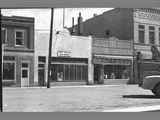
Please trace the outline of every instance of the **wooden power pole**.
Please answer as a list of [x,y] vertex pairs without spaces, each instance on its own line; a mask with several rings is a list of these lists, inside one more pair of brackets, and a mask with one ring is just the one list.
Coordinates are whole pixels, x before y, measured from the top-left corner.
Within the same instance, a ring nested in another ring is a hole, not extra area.
[[2,29],[2,19],[1,8],[0,11],[0,50],[1,52],[0,57],[1,55],[0,59],[1,63],[0,64],[0,111],[3,112],[3,98],[2,94],[3,96],[2,91],[2,81],[3,77],[2,79],[3,74],[2,70],[3,72],[2,67],[3,63],[2,62],[3,57],[2,52],[3,52],[2,49],[3,51],[2,46],[3,43],[2,42],[2,37],[1,33]]
[[47,88],[50,88],[51,72],[51,62],[52,48],[52,42],[53,28],[53,19],[54,15],[53,17],[54,12],[54,8],[51,8],[51,18],[50,31],[50,35],[49,44],[49,48],[48,61],[48,75],[47,84]]

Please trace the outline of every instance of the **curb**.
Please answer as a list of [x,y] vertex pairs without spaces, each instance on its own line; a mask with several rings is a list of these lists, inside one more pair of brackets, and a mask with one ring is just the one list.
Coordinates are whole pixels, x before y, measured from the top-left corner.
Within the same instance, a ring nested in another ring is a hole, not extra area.
[[141,112],[154,111],[159,111],[160,109],[160,105],[154,105],[152,106],[137,107],[133,107],[120,109],[109,110],[105,110],[101,112]]

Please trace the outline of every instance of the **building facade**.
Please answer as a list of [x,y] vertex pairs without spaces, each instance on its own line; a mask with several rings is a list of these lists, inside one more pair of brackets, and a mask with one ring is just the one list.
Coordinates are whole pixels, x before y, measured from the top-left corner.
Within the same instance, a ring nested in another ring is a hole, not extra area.
[[94,72],[93,77],[94,75],[94,81],[95,83],[106,84],[126,84],[130,82],[131,82],[133,74],[133,51],[133,45],[131,41],[121,40],[118,39],[114,37],[109,37],[111,38],[93,38],[92,51],[92,61]]
[[[120,40],[126,40],[126,42],[131,41],[133,44],[133,49],[130,54],[132,54],[133,60],[133,73],[134,73],[133,77],[134,81],[131,82],[136,83],[138,82],[137,76],[139,71],[138,72],[137,61],[137,53],[141,53],[141,59],[143,60],[154,61],[153,63],[157,62],[152,59],[154,52],[150,51],[153,45],[157,50],[160,50],[160,9],[154,8],[115,8],[115,9],[108,11],[107,11],[100,15],[95,16],[92,18],[87,20],[77,24],[79,24],[80,25],[75,25],[73,24],[72,28],[69,28],[72,34],[77,35],[83,35],[81,36],[91,35],[95,37],[102,38],[108,38],[113,36],[119,39]],[[147,64],[145,68],[145,66],[143,66],[143,71],[140,73],[145,72],[144,68],[148,69]],[[151,63],[149,64],[152,64],[148,66],[153,66],[155,66]],[[117,53],[116,54],[120,55],[123,53]],[[79,34],[78,30],[82,32]],[[154,69],[154,67],[152,67],[150,70]],[[79,16],[83,18],[83,15]]]
[[[51,76],[51,85],[71,85],[94,84],[98,84],[123,83],[127,83],[131,78],[132,74],[130,74],[132,70],[133,57],[132,56],[132,41],[120,40],[114,37],[106,38],[97,38],[90,36],[89,37],[70,35],[68,30],[64,29],[63,31],[55,32],[54,33],[52,48]],[[36,33],[37,39],[36,37],[37,44],[35,44],[35,83],[40,86],[45,86],[47,81],[47,73],[48,53],[49,37],[49,33],[44,31],[37,31]]]
[[24,87],[25,86],[33,86],[34,84],[34,38],[34,18],[24,17],[13,16],[9,17],[5,16],[2,16],[2,30],[1,35],[2,33],[3,49],[4,53],[3,54],[3,85],[12,86]]
[[[63,31],[54,32],[52,48],[51,72],[51,78],[50,84],[53,85],[63,84],[64,85],[69,83],[70,85],[75,84],[92,84],[93,80],[92,77],[94,76],[90,75],[91,71],[90,67],[91,63],[91,44],[92,40],[91,37],[75,36],[71,36],[68,30],[64,29]],[[35,55],[35,83],[40,86],[45,86],[47,81],[48,59],[49,33],[44,31],[37,31],[36,34]]]

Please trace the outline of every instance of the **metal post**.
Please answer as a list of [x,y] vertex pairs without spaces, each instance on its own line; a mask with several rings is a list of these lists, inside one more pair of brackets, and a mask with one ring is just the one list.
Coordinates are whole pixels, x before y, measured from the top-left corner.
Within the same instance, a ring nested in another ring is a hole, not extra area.
[[52,41],[53,27],[53,19],[54,15],[53,17],[54,12],[54,8],[51,8],[51,19],[50,32],[49,46],[48,62],[48,77],[47,84],[47,88],[50,88],[50,83],[51,75],[50,71],[51,73],[51,62],[52,48]]
[[3,101],[2,94],[3,96],[2,91],[2,78],[3,80],[2,75],[3,75],[2,70],[3,72],[2,67],[2,57],[3,59],[2,52],[2,41],[1,37],[2,25],[2,19],[1,8],[0,10],[0,47],[1,53],[0,57],[1,55],[0,60],[1,62],[0,67],[1,71],[0,69],[0,110],[2,113],[3,109]]

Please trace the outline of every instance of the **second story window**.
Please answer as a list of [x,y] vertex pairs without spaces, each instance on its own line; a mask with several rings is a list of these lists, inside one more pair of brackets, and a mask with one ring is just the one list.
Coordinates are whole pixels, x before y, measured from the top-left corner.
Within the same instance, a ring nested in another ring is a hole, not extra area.
[[155,42],[155,27],[153,26],[149,26],[149,40],[150,44],[154,44]]
[[140,25],[138,26],[139,32],[138,30],[139,36],[138,35],[139,40],[139,43],[144,43],[145,37],[145,26],[144,25]]
[[15,41],[16,43],[15,44],[16,46],[20,46],[24,45],[24,31],[22,30],[16,30],[15,33]]
[[6,28],[2,28],[1,35],[1,39],[2,37],[3,44],[7,43],[7,29]]

